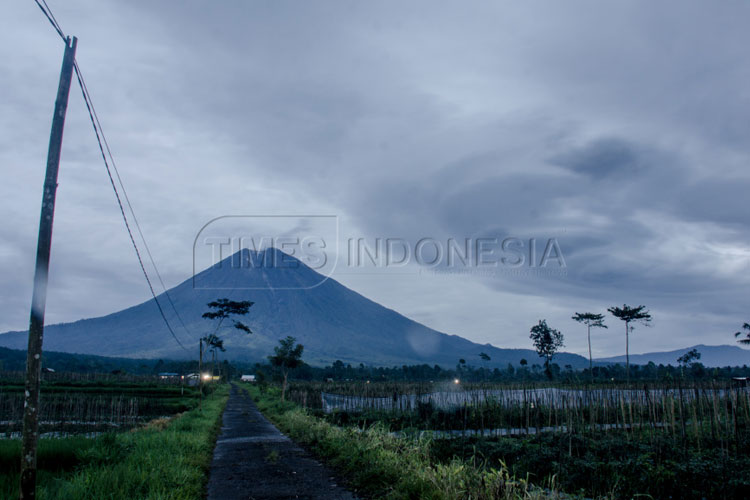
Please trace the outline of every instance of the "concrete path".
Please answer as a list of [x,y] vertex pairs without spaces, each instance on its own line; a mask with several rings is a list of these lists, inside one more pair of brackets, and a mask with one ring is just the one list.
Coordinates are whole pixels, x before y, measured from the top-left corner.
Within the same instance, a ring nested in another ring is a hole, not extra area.
[[284,435],[261,414],[247,391],[232,384],[230,395],[223,417],[223,425],[215,447],[208,486],[208,500],[288,499],[355,500],[352,494],[336,484],[335,477],[328,469]]

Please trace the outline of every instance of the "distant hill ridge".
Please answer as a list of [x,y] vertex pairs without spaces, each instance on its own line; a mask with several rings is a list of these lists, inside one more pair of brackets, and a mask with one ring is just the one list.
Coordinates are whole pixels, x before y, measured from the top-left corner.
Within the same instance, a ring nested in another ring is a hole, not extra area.
[[[486,366],[505,368],[509,362],[517,366],[523,357],[531,364],[543,362],[531,349],[502,349],[487,344],[481,345],[458,336],[438,332],[362,296],[331,278],[327,279],[298,260],[273,247],[259,252],[242,250],[169,290],[169,295],[187,328],[183,330],[164,293],[159,300],[174,330],[188,350],[183,350],[171,337],[153,300],[104,316],[45,327],[45,349],[52,351],[138,358],[190,359],[197,355],[199,338],[212,330],[216,325],[201,317],[208,302],[225,297],[234,300],[249,300],[255,303],[243,321],[251,327],[253,335],[245,335],[232,328],[221,328],[218,333],[224,338],[227,351],[222,357],[247,361],[262,360],[272,352],[279,339],[291,334],[305,345],[305,362],[320,366],[340,359],[346,363],[385,366],[428,363],[454,368],[461,357],[470,365],[482,366],[479,354],[483,351],[492,358]],[[16,349],[26,349],[27,332],[10,332],[0,335],[0,346]],[[553,360],[561,366],[585,367],[589,361],[577,354],[561,353]]]
[[[670,364],[675,366],[678,364],[677,359],[691,349],[695,349],[702,355],[698,361],[709,367],[739,366],[750,365],[750,350],[743,349],[734,345],[729,345],[709,346],[701,344],[695,346],[664,352],[655,352],[640,354],[630,354],[630,360],[631,364],[640,364],[644,365],[653,362],[656,364]],[[595,359],[596,362],[607,363],[625,363],[625,355]]]

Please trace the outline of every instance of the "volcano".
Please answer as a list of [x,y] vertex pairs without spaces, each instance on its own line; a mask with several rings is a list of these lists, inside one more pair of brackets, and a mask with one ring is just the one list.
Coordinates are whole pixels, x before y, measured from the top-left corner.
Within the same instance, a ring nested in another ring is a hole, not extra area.
[[[504,349],[475,343],[455,335],[448,335],[429,328],[375,302],[312,269],[293,257],[274,248],[258,251],[242,250],[210,267],[159,296],[158,301],[184,349],[172,338],[153,299],[132,307],[105,316],[45,326],[44,349],[50,351],[138,358],[190,359],[197,355],[199,338],[214,331],[216,324],[202,318],[208,303],[219,298],[227,298],[234,301],[247,300],[254,302],[247,317],[240,318],[254,333],[247,335],[227,324],[217,329],[227,349],[222,358],[250,361],[261,361],[271,354],[279,339],[292,335],[305,347],[304,361],[317,367],[340,360],[346,363],[385,366],[427,363],[453,368],[462,357],[470,364],[479,364],[478,356],[482,351],[492,357],[487,366],[505,368],[509,362],[517,366],[523,357],[533,364],[542,362],[534,351],[526,349]],[[0,336],[0,346],[16,349],[26,349],[27,332],[8,332]],[[586,367],[588,361],[580,355],[561,353],[553,360],[561,366]]]

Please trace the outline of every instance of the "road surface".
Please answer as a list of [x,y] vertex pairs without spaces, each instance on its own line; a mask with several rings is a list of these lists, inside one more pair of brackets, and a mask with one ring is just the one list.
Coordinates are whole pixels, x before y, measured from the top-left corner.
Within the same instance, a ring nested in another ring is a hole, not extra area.
[[355,500],[355,496],[337,484],[336,478],[331,471],[284,435],[260,413],[247,391],[232,384],[230,395],[223,417],[223,425],[217,441],[211,466],[207,498],[211,500],[286,499]]

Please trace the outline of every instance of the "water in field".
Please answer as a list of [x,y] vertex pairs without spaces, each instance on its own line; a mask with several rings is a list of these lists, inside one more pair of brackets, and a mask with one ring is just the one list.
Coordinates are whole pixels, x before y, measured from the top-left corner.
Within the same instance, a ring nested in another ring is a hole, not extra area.
[[[729,391],[722,389],[681,390],[676,388],[643,390],[637,389],[594,389],[590,390],[551,388],[531,388],[527,389],[485,389],[442,391],[418,394],[403,394],[395,393],[390,397],[373,397],[337,394],[321,392],[322,409],[328,414],[335,410],[353,412],[369,410],[396,411],[408,411],[417,409],[420,404],[430,404],[435,408],[446,410],[489,402],[502,406],[527,405],[542,405],[552,409],[580,408],[605,401],[622,401],[626,403],[649,404],[650,400],[667,396],[688,400],[707,394],[722,397]],[[747,394],[748,389],[740,389]]]
[[[60,437],[76,435],[92,436],[105,432],[120,432],[140,426],[152,420],[185,411],[197,402],[193,389],[167,384],[153,377],[140,380],[66,380],[54,381],[43,385],[38,411],[40,437]],[[24,404],[23,384],[19,377],[3,379],[0,375],[0,439],[18,437],[21,433]]]

